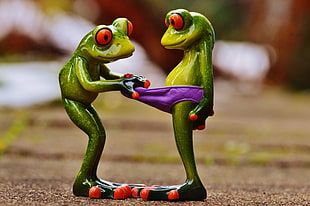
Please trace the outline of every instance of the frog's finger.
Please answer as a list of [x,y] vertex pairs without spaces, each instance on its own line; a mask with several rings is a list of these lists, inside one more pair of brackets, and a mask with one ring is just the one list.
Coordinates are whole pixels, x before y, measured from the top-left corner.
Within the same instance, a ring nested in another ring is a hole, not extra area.
[[132,78],[133,76],[133,74],[129,73],[127,73],[123,76],[126,78]]
[[194,114],[190,114],[189,117],[189,119],[192,121],[196,121],[198,119],[198,115],[193,113]]
[[133,99],[139,99],[140,98],[140,94],[136,91],[134,91],[131,95]]
[[144,87],[143,85],[144,88],[150,88],[148,87],[152,84],[151,83],[147,78],[144,83]]
[[206,127],[206,125],[201,125],[196,128],[194,129],[197,130],[204,130]]

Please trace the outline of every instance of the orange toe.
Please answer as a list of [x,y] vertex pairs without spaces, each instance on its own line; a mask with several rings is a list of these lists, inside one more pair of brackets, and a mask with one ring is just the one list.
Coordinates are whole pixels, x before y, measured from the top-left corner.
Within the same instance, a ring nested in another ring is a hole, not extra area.
[[127,192],[125,188],[123,187],[119,187],[115,189],[114,192],[114,199],[125,199],[127,196]]
[[147,200],[149,195],[150,189],[143,189],[142,191],[141,189],[140,196],[141,198]]
[[135,99],[139,99],[140,98],[140,94],[138,92],[134,91],[132,94],[132,98]]
[[132,197],[137,198],[139,197],[139,189],[135,187],[135,188],[132,189],[131,192]]
[[206,126],[205,125],[201,125],[197,127],[198,130],[202,130],[205,129]]
[[92,186],[89,190],[89,197],[92,198],[101,198],[101,193],[100,188],[96,186]]
[[129,185],[124,185],[120,187],[125,191],[126,197],[131,197],[131,189]]
[[175,200],[179,199],[179,195],[178,191],[174,190],[173,190],[169,192],[168,195],[168,199],[171,200]]
[[198,115],[194,114],[191,114],[189,117],[190,120],[192,121],[196,121],[198,119]]

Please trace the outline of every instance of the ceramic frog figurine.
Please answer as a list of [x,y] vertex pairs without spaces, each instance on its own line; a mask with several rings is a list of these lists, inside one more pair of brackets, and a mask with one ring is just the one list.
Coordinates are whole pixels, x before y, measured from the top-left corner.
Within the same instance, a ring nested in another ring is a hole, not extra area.
[[[154,93],[158,93],[158,91],[165,96],[164,100],[169,99],[169,103],[160,101],[161,104],[160,109],[164,105],[173,104],[162,111],[169,111],[172,115],[174,131],[176,144],[184,166],[187,177],[184,184],[175,186],[159,186],[147,188],[134,188],[133,191],[134,196],[141,197],[148,200],[202,200],[206,198],[206,191],[197,173],[194,155],[192,136],[192,129],[204,129],[206,117],[213,115],[213,83],[212,60],[212,50],[214,45],[215,37],[213,27],[207,18],[200,14],[182,9],[178,9],[169,12],[166,16],[165,21],[168,28],[162,38],[161,43],[166,49],[179,49],[184,50],[184,56],[180,63],[173,69],[167,77],[163,88],[154,89]],[[139,100],[145,103],[148,101],[146,95],[153,93],[153,89],[141,89],[141,91],[137,89],[142,97]],[[201,94],[197,101],[196,93],[197,92]],[[152,94],[151,100],[154,100],[153,96],[158,96]]]
[[96,198],[106,198],[123,199],[131,195],[131,188],[127,185],[113,183],[99,179],[96,174],[98,165],[104,146],[106,137],[105,130],[92,104],[97,97],[98,93],[117,90],[137,98],[137,94],[133,88],[137,86],[144,86],[145,82],[150,83],[141,76],[118,74],[110,71],[105,64],[119,59],[131,56],[134,51],[134,47],[127,36],[131,34],[133,27],[131,22],[124,18],[118,18],[110,25],[100,25],[90,32],[83,38],[70,60],[64,66],[60,72],[59,79],[63,103],[66,111],[72,121],[89,136],[89,140],[85,156],[80,170],[78,173],[73,186],[73,193],[78,196],[88,196]]

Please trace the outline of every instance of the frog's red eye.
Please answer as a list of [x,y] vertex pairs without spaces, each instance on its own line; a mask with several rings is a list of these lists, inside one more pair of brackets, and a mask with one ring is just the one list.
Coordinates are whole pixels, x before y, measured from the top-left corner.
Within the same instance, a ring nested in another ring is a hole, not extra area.
[[105,45],[111,42],[112,38],[112,33],[110,29],[104,28],[100,30],[97,33],[95,38],[97,43],[100,45]]
[[172,14],[169,19],[170,20],[170,24],[176,29],[181,29],[183,27],[184,23],[184,21],[181,15],[179,14]]
[[127,27],[127,35],[130,36],[132,34],[133,30],[133,24],[129,21],[128,20]]
[[164,20],[166,26],[169,27],[169,25],[167,19],[168,18],[165,18],[165,22]]

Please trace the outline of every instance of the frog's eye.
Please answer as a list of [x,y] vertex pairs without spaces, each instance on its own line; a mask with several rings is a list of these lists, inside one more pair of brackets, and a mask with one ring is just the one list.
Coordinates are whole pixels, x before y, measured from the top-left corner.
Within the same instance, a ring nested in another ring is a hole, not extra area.
[[172,14],[169,19],[170,23],[174,28],[178,30],[179,29],[181,29],[184,25],[184,21],[181,15],[179,14]]
[[99,30],[96,35],[95,38],[96,42],[100,45],[105,45],[111,42],[112,38],[113,34],[112,36],[112,31],[110,29],[104,28],[100,30]]
[[129,21],[128,20],[127,27],[127,35],[130,36],[132,34],[133,30],[133,24]]

